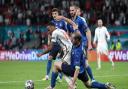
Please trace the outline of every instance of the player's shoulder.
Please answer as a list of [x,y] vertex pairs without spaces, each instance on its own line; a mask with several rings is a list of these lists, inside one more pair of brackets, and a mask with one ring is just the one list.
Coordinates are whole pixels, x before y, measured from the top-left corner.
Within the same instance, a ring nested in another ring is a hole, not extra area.
[[86,19],[85,18],[80,16],[81,20],[85,22],[86,22]]
[[106,26],[102,26],[103,29],[107,29],[107,27]]
[[85,21],[85,18],[81,17],[82,16],[77,16],[77,20],[81,21]]
[[95,31],[98,31],[99,29],[99,27],[97,27],[96,26]]
[[102,29],[105,31],[107,31],[107,27],[103,26]]
[[49,22],[54,23],[55,23],[55,20],[53,19]]

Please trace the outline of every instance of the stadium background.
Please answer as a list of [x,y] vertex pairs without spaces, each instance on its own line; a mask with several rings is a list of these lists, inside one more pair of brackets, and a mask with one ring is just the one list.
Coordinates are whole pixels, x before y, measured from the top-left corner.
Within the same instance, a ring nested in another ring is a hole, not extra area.
[[[93,41],[94,31],[96,27],[96,22],[98,18],[102,18],[105,26],[107,26],[108,30],[109,31],[111,35],[111,39],[109,43],[109,48],[111,51],[111,56],[113,57],[114,61],[122,61],[116,63],[116,69],[113,71],[110,70],[110,66],[108,62],[104,62],[103,65],[103,69],[100,70],[102,71],[97,71],[96,68],[96,62],[90,62],[91,65],[94,72],[94,75],[98,76],[102,76],[96,79],[106,82],[110,80],[111,81],[119,87],[118,89],[128,89],[128,79],[127,65],[128,57],[128,21],[128,1],[126,0],[0,0],[0,89],[23,89],[24,85],[24,82],[29,79],[35,80],[37,89],[41,89],[47,86],[49,82],[42,82],[41,79],[45,74],[45,69],[46,61],[41,61],[47,59],[47,54],[46,56],[41,58],[37,58],[35,54],[38,52],[42,51],[42,49],[47,49],[47,32],[46,27],[47,23],[51,20],[51,11],[53,7],[56,7],[60,9],[61,14],[67,17],[69,16],[69,11],[68,9],[70,5],[79,5],[82,10],[82,14],[80,15],[87,19],[87,21],[92,33],[92,39]],[[90,52],[89,56],[89,60],[91,61],[95,61],[96,59],[96,55],[95,50]],[[122,45],[121,49],[117,50],[116,47],[117,40],[119,40]],[[40,61],[38,62],[24,62],[24,60],[27,61]],[[115,45],[114,49],[110,47],[112,47],[112,41]],[[104,55],[103,56],[104,61],[108,61]],[[60,84],[58,88],[59,89],[64,84]],[[80,89],[83,89],[82,85],[80,83]],[[120,80],[119,81],[114,79],[118,78]],[[13,60],[14,61],[9,61],[9,60]],[[107,75],[107,77],[103,77]],[[64,88],[65,89],[65,85]]]

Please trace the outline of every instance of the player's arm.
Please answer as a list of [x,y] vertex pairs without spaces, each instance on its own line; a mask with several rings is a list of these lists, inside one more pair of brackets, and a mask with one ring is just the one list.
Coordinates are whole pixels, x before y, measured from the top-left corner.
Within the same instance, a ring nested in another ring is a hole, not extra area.
[[66,21],[67,23],[72,25],[74,30],[78,29],[78,25],[75,24],[72,20],[67,18],[63,16],[57,16],[56,19],[61,20],[62,20],[62,19]]
[[51,41],[49,45],[47,50],[46,50],[42,53],[36,55],[39,57],[51,51],[53,47],[53,46],[55,43],[57,39],[57,33],[52,33]]
[[91,32],[89,28],[87,28],[86,34],[88,42],[88,50],[92,49],[91,38]]
[[78,77],[79,72],[80,68],[79,66],[75,66],[75,70],[72,82],[73,82],[73,86],[74,85]]
[[82,19],[80,24],[81,24],[85,31],[88,43],[88,50],[92,49],[91,38],[91,32],[89,28],[85,19]]
[[44,52],[40,53],[37,54],[38,57],[43,56],[41,55],[47,54],[50,50],[51,52],[52,46],[53,48],[53,43],[50,43],[48,46],[47,50],[44,50]]
[[107,41],[111,40],[110,39],[110,35],[108,31],[107,32],[107,28],[105,28],[105,33],[107,37]]
[[96,45],[97,37],[97,33],[95,28],[95,33],[93,43],[93,45]]

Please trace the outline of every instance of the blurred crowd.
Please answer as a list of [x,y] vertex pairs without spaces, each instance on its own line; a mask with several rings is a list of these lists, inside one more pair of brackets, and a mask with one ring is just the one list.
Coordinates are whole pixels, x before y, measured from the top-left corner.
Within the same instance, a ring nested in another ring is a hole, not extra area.
[[0,0],[0,25],[5,25],[3,24],[10,25],[43,25],[48,23],[51,18],[51,9],[54,7],[56,7],[60,9],[62,15],[66,16],[67,17],[69,16],[68,9],[70,5],[79,5],[82,10],[82,16],[86,18],[88,21],[89,25],[93,25],[95,24],[97,19],[100,18],[102,18],[107,25],[128,25],[128,1],[126,0]]
[[[69,6],[72,5],[76,5],[80,7],[82,11],[82,14],[81,14],[87,21],[90,26],[92,26],[96,25],[96,21],[100,18],[103,19],[105,25],[110,26],[121,26],[128,25],[128,0],[0,0],[0,26],[14,26],[21,25],[34,26],[32,25],[41,26],[39,25],[43,26],[47,24],[52,18],[51,15],[51,11],[53,7],[56,7],[60,9],[61,14],[67,17],[69,17]],[[46,34],[42,33],[38,28],[34,31],[30,28],[23,32],[19,33],[20,34],[19,38],[16,37],[14,32],[11,31],[7,32],[8,38],[8,39],[1,44],[0,45],[0,49],[11,49],[11,50],[15,48],[21,49],[28,48],[35,48],[42,47],[42,43],[43,45],[43,48],[46,48],[46,45],[43,44],[46,44],[47,43]],[[31,43],[33,40],[38,38],[40,40],[37,40],[37,41],[39,45],[38,46],[34,46],[37,44],[35,40],[35,44]],[[26,46],[28,45],[32,45],[30,44],[34,44],[30,47]],[[29,42],[29,44],[25,43],[28,42]]]
[[0,50],[19,50],[32,49],[36,49],[40,48],[44,49],[47,48],[47,34],[46,32],[42,32],[39,28],[38,26],[37,29],[33,30],[32,29],[30,26],[29,28],[24,30],[25,31],[21,31],[17,33],[12,30],[5,31],[7,32],[5,34],[7,35],[6,38],[4,37],[5,39],[0,41]]

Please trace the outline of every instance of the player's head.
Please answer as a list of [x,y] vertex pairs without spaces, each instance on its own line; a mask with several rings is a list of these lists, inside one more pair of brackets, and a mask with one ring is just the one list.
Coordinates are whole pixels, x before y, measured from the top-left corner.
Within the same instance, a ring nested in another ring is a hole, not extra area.
[[69,7],[71,17],[74,17],[76,14],[76,10],[77,10],[75,5],[71,6],[70,5],[70,9]]
[[48,34],[52,34],[52,33],[56,28],[54,23],[50,22],[47,26]]
[[82,38],[80,33],[78,32],[74,32],[72,38],[72,43],[75,45],[80,45]]
[[80,16],[81,15],[81,11],[80,7],[76,7],[77,11],[76,12],[77,16]]
[[97,23],[98,25],[98,27],[102,27],[103,26],[103,22],[102,19],[98,19]]
[[53,19],[57,19],[56,18],[60,13],[59,9],[55,8],[53,8],[52,11],[52,15]]

